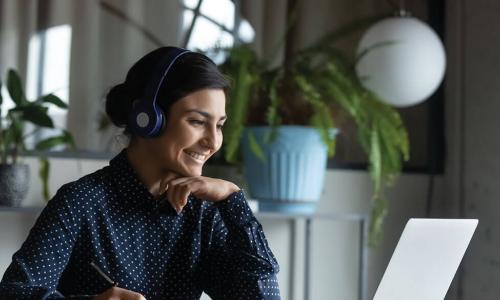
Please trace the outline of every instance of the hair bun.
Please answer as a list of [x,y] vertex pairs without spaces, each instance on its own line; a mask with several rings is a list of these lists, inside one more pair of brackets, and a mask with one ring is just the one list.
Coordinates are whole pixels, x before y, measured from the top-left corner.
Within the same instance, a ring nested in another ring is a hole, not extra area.
[[128,117],[131,111],[133,101],[136,97],[135,93],[125,84],[127,83],[123,83],[117,85],[110,89],[106,97],[106,112],[108,116],[115,125],[119,127],[125,127],[128,122]]

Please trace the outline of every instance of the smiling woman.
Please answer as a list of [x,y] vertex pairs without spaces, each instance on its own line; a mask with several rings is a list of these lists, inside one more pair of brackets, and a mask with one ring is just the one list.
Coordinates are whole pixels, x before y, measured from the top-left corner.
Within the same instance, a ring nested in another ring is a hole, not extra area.
[[144,56],[129,70],[125,82],[112,88],[107,96],[106,111],[115,125],[125,128],[125,133],[130,136],[130,144],[104,168],[62,187],[43,211],[20,250],[16,252],[0,284],[0,294],[7,299],[46,299],[51,298],[94,299],[199,299],[203,291],[215,299],[281,299],[276,277],[279,267],[259,223],[246,202],[244,193],[233,182],[202,176],[203,165],[221,146],[223,137],[221,129],[226,118],[225,108],[227,81],[210,59],[201,54],[174,47],[162,47]]

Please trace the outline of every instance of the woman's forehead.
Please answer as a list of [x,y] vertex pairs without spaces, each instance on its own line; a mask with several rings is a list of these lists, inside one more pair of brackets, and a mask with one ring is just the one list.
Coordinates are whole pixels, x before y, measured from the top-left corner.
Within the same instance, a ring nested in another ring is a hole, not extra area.
[[175,102],[172,108],[178,112],[182,112],[186,113],[199,111],[203,111],[215,116],[216,117],[220,117],[225,115],[225,94],[223,90],[219,89],[205,89],[191,93]]

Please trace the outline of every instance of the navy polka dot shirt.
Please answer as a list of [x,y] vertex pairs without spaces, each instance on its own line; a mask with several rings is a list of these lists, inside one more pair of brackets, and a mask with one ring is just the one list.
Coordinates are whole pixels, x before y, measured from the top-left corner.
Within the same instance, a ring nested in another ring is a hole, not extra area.
[[120,287],[142,293],[148,300],[161,299],[199,299],[203,290],[213,299],[280,299],[277,280],[278,264],[268,245],[261,226],[252,213],[242,191],[235,192],[224,201],[213,203],[190,196],[184,210],[178,215],[166,199],[156,200],[141,182],[129,162],[124,151],[111,160],[110,165],[78,180],[63,186],[42,212],[21,248],[17,251],[0,284],[0,299],[91,299],[111,286],[90,264],[92,260]]

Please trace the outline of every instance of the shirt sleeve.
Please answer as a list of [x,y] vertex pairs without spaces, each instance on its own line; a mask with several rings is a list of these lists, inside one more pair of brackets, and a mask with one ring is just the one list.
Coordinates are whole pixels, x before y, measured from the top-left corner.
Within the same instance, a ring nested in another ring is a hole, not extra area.
[[261,225],[256,219],[246,201],[243,191],[241,190],[230,195],[226,200],[216,203],[210,234],[209,253],[206,259],[206,266],[204,280],[204,290],[213,300],[232,299],[281,299],[278,283],[276,276],[279,270],[279,265],[268,244]]
[[78,295],[66,297],[56,290],[60,278],[69,260],[78,231],[77,222],[67,203],[67,194],[62,187],[43,210],[22,246],[13,256],[12,261],[5,273],[0,284],[0,299],[19,300],[30,299],[92,299],[93,295]]

